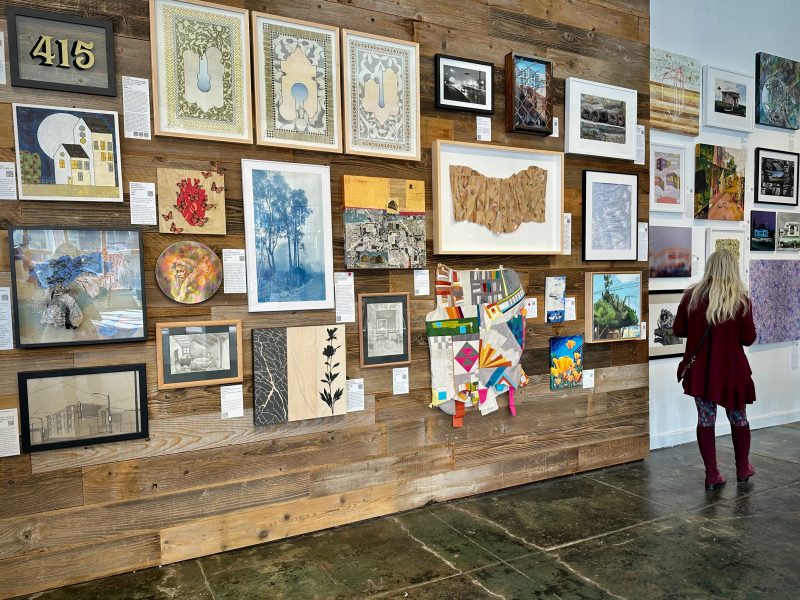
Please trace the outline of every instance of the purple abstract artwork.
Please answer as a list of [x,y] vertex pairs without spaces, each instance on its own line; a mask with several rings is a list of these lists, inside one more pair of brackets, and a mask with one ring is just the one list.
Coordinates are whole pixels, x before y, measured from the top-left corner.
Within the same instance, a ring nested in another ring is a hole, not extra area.
[[797,301],[800,290],[800,261],[792,260],[750,260],[750,291],[753,308],[753,314],[757,335],[756,344],[766,344],[800,340],[800,306]]

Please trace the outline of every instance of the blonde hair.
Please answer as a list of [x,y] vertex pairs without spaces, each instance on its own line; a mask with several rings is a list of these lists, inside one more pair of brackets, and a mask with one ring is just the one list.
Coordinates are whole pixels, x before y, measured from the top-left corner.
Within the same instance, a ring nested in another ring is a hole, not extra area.
[[706,321],[712,325],[717,325],[735,317],[741,309],[749,310],[749,303],[747,290],[740,276],[737,260],[728,249],[719,249],[710,255],[706,263],[704,275],[700,282],[690,289],[691,297],[689,305],[689,312],[693,311],[703,299],[707,298]]

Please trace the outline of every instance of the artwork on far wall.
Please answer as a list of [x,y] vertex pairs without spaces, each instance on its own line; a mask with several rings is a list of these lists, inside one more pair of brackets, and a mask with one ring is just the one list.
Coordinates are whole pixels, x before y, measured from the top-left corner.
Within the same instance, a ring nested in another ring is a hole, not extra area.
[[744,205],[746,154],[745,150],[705,144],[697,144],[695,155],[694,218],[714,220],[740,221],[744,220]]
[[85,228],[9,227],[15,344],[19,348],[139,341],[147,339],[146,310],[144,286],[142,233],[138,228],[107,230]]
[[552,63],[541,59],[520,55],[512,52],[505,56],[505,112],[506,130],[510,132],[522,132],[550,136],[553,132],[553,85]]
[[637,94],[636,90],[570,77],[566,79],[565,114],[565,153],[582,154],[629,160],[634,160],[636,155]]
[[434,58],[435,104],[437,108],[455,109],[483,114],[493,114],[494,84],[494,65],[489,62],[456,57],[437,53]]
[[254,394],[254,422],[256,426],[270,425],[347,414],[345,329],[343,325],[324,325],[307,327],[252,329]]
[[343,179],[343,204],[345,265],[348,269],[369,268],[392,268],[396,269],[425,268],[426,263],[425,181],[346,175]]
[[777,226],[776,213],[768,211],[760,211],[752,210],[750,214],[750,251],[775,251],[777,238],[776,232]]
[[650,46],[650,123],[652,128],[695,137],[699,132],[701,77],[701,66],[699,61],[693,58]]
[[756,99],[757,103],[756,122],[759,124],[795,130],[800,129],[800,62],[762,52],[758,52],[756,56]]
[[156,262],[155,271],[157,285],[167,297],[181,304],[197,304],[210,299],[218,290],[222,282],[222,264],[215,252],[204,244],[193,241],[181,241],[172,244],[163,250]]
[[642,278],[640,272],[587,272],[585,292],[585,335],[587,343],[639,340],[641,336],[642,302]]
[[800,280],[800,260],[783,260],[761,259],[750,261],[749,275],[750,281],[750,295],[756,332],[756,344],[767,344],[800,340],[800,306],[797,301],[797,287]]
[[381,293],[379,294],[359,294],[359,333],[360,364],[361,368],[410,364],[409,293]]
[[119,142],[118,117],[117,112],[16,104],[13,105],[13,115],[19,196],[20,200],[38,200],[123,202],[123,194]]
[[222,235],[226,234],[226,223],[224,175],[216,170],[207,171],[186,169],[158,168],[157,173],[158,220],[160,233]]
[[649,295],[649,313],[651,321],[648,337],[649,359],[655,359],[683,356],[686,345],[686,339],[675,336],[672,329],[677,311],[684,292],[680,289],[670,291],[651,291]]
[[465,142],[434,140],[433,145],[433,175],[434,253],[442,254],[561,254],[564,158],[562,153]]
[[650,211],[683,213],[685,209],[685,189],[687,165],[686,160],[686,149],[682,146],[676,146],[650,143]]
[[283,17],[253,12],[253,34],[254,80],[256,106],[256,139],[258,144],[335,152],[341,152],[341,99],[339,79],[339,28]]
[[558,323],[565,321],[566,299],[566,276],[549,276],[545,278],[545,323]]
[[583,261],[633,260],[637,259],[638,177],[634,175],[583,170]]
[[333,308],[333,259],[331,217],[330,172],[329,166],[252,160],[243,159],[242,164],[242,176],[247,264],[248,307],[251,312],[320,309]]
[[756,148],[755,161],[756,177],[755,202],[760,203],[798,206],[798,168],[800,164],[800,157],[798,153],[760,148]]
[[583,345],[584,339],[583,335],[572,335],[568,336],[551,337],[549,341],[550,367],[550,390],[557,390],[578,387],[582,387],[583,363]]
[[777,250],[782,251],[792,251],[796,252],[800,250],[800,214],[792,212],[777,212]]
[[706,257],[717,250],[724,249],[732,253],[739,266],[740,274],[743,280],[746,281],[746,235],[744,230],[732,230],[709,228],[707,231],[707,242]]
[[153,94],[154,132],[159,135],[244,143],[252,143],[253,137],[250,71],[249,12],[243,9],[201,1],[185,0],[150,0],[150,28]]
[[692,227],[659,226],[651,225],[649,229],[649,278],[681,277],[692,277]]
[[345,147],[346,153],[376,156],[387,158],[419,160],[421,155],[420,138],[419,75],[419,47],[417,43],[343,30],[342,39],[343,88]]
[[755,109],[755,87],[753,77],[741,73],[707,65],[703,66],[703,125],[745,132],[753,131]]

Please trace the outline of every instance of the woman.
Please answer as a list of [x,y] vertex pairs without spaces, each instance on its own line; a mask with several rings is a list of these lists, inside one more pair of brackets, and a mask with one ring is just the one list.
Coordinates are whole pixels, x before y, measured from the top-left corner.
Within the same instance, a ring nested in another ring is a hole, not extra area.
[[682,376],[684,393],[695,398],[698,415],[697,440],[706,471],[705,485],[709,490],[724,485],[726,481],[717,468],[715,441],[715,426],[717,405],[724,407],[731,427],[736,464],[737,481],[746,483],[756,470],[749,462],[750,432],[745,407],[755,401],[755,390],[750,367],[742,346],[750,346],[757,338],[747,291],[739,275],[738,262],[730,251],[721,248],[709,256],[702,281],[687,290],[682,299],[673,326],[673,334],[687,339],[686,350],[678,369],[679,382]]

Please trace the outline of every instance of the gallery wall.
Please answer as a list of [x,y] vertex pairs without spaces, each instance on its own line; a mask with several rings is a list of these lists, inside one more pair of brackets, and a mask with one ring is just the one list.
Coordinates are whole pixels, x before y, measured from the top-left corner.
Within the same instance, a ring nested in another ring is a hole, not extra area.
[[[549,391],[549,337],[584,332],[584,274],[591,270],[639,270],[646,282],[646,262],[584,263],[581,259],[581,181],[584,168],[639,175],[639,221],[647,218],[648,181],[646,168],[627,161],[567,156],[564,207],[573,217],[570,256],[434,256],[432,246],[431,143],[435,138],[475,141],[475,115],[434,109],[433,56],[439,52],[494,62],[496,68],[493,143],[551,150],[563,150],[564,78],[574,76],[638,90],[638,120],[648,116],[648,2],[639,0],[554,0],[532,3],[509,0],[444,0],[413,2],[275,0],[268,3],[238,1],[245,8],[419,42],[421,57],[422,161],[403,161],[161,137],[120,141],[126,203],[0,202],[0,225],[123,226],[129,224],[128,182],[155,182],[157,167],[221,169],[225,174],[228,235],[201,238],[220,255],[223,248],[244,248],[241,158],[328,164],[331,168],[334,269],[343,272],[342,175],[349,174],[425,180],[430,281],[438,261],[463,269],[504,266],[518,271],[527,295],[538,299],[538,316],[527,321],[523,366],[532,381],[517,394],[517,417],[511,417],[504,398],[499,411],[485,417],[468,410],[463,429],[454,429],[449,415],[430,407],[430,370],[424,318],[435,305],[433,296],[413,296],[413,272],[380,270],[355,274],[355,292],[411,292],[411,337],[410,394],[393,395],[391,368],[360,370],[356,324],[347,324],[347,376],[366,378],[366,410],[346,415],[259,428],[253,427],[252,328],[333,324],[334,310],[286,313],[248,313],[246,296],[219,293],[207,302],[189,307],[170,301],[157,287],[153,273],[157,256],[177,237],[144,226],[148,342],[0,352],[0,407],[17,407],[17,371],[145,362],[151,431],[149,439],[0,458],[0,594],[2,598],[283,538],[446,500],[642,458],[649,450],[647,344],[643,340],[586,345],[585,368],[595,370],[596,387]],[[155,322],[214,318],[244,321],[244,418],[221,420],[219,386],[158,391],[156,380]],[[546,58],[554,63],[556,115],[562,119],[561,138],[505,133],[503,118],[504,56],[511,51]],[[150,78],[148,2],[38,0],[27,5],[114,20],[117,74]],[[0,85],[0,160],[14,160],[11,101],[122,111],[122,99],[19,88]],[[577,320],[545,325],[543,317],[545,276],[566,275],[568,296],[576,298]],[[10,283],[6,240],[0,240],[0,286]]]
[[[651,18],[650,42],[652,46],[695,58],[702,63],[755,76],[755,54],[765,52],[796,60],[800,59],[796,25],[800,19],[800,5],[793,0],[764,0],[756,3],[745,0],[724,1],[720,0],[652,0],[650,4]],[[754,162],[755,148],[760,147],[797,152],[800,148],[800,136],[797,132],[755,124],[753,133],[745,134],[704,126],[701,119],[700,136],[693,138],[652,130],[650,142],[685,146],[689,170],[685,179],[690,186],[694,181],[694,145],[699,142],[737,148],[747,146],[748,162],[746,171],[745,222],[698,221],[691,218],[691,196],[686,214],[651,213],[651,225],[693,226],[693,283],[702,276],[706,252],[705,226],[712,226],[749,231],[749,212],[753,208]],[[753,429],[800,420],[800,372],[794,359],[799,349],[796,341],[754,346],[747,350],[757,392],[757,401],[747,412]],[[694,440],[697,413],[691,398],[684,396],[676,378],[678,357],[650,361],[650,428],[652,449]],[[748,252],[745,257],[747,263],[752,259],[798,259],[797,253]],[[662,279],[651,279],[651,290],[677,289],[686,286],[685,279],[675,283]],[[719,435],[729,432],[727,420],[723,411],[718,415]],[[790,208],[759,204],[757,210],[786,210]]]

